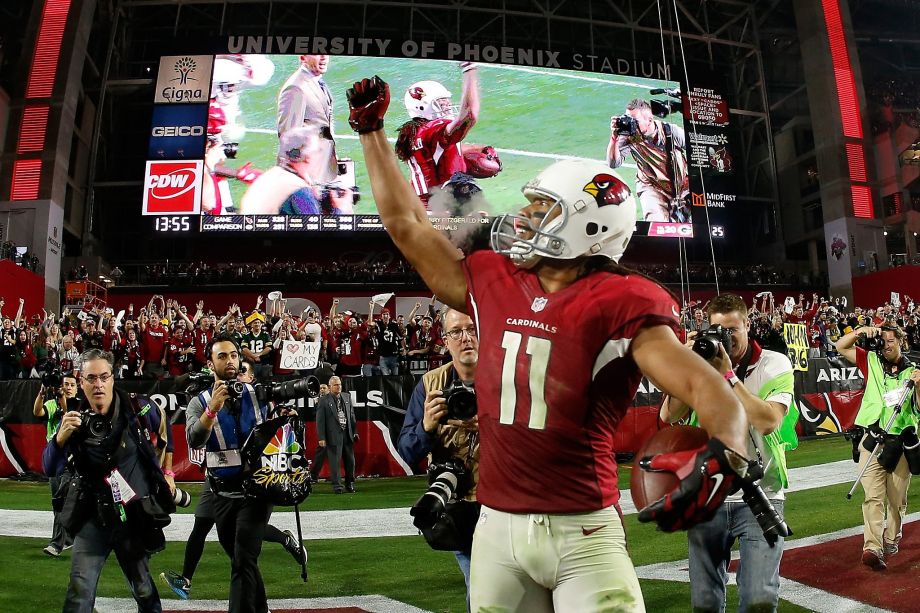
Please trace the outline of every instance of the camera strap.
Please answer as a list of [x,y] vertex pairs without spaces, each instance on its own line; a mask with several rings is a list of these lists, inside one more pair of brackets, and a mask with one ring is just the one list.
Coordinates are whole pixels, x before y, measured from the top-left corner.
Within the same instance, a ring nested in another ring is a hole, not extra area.
[[[742,359],[734,370],[735,374],[743,385],[745,379],[747,375],[750,364],[753,358],[754,350],[753,344],[749,342],[748,347]],[[758,464],[765,469],[762,456],[749,427],[748,433],[750,438],[758,460]]]

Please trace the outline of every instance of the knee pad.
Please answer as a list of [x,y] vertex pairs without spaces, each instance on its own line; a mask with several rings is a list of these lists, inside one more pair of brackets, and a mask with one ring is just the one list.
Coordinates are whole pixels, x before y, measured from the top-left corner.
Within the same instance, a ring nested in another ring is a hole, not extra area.
[[884,435],[882,451],[878,455],[878,462],[884,468],[886,472],[891,472],[895,469],[903,454],[903,447],[899,436]]
[[908,467],[911,474],[916,475],[920,474],[920,439],[914,426],[910,426],[902,430],[900,437],[905,457],[907,461]]

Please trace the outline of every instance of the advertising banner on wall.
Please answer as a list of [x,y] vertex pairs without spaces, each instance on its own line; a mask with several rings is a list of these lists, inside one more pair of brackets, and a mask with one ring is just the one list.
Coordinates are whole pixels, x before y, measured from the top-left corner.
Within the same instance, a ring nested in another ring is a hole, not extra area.
[[199,214],[201,206],[201,192],[203,172],[203,160],[171,160],[167,161],[148,161],[146,166],[142,215],[180,215]]
[[200,159],[204,156],[208,105],[156,105],[153,109],[148,155],[149,159],[165,160],[172,159]]
[[713,73],[693,75],[689,89],[683,100],[688,142],[688,158],[691,169],[691,205],[721,208],[732,205],[737,197],[734,179],[736,163],[734,157],[735,144],[732,137],[729,105],[723,81]]
[[208,55],[161,56],[158,72],[156,85],[155,102],[172,104],[183,103],[207,103],[210,95],[210,85],[213,57]]

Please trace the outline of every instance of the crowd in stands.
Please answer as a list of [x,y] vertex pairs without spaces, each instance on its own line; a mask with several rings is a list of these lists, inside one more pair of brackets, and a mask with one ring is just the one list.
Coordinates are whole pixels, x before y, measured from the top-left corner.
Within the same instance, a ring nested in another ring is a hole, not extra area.
[[110,309],[88,305],[76,312],[67,310],[59,316],[47,311],[28,320],[22,316],[24,304],[21,300],[15,316],[7,316],[1,299],[2,326],[0,348],[0,379],[29,378],[53,368],[70,371],[81,351],[98,348],[113,352],[116,358],[116,376],[120,378],[159,378],[176,377],[206,368],[205,347],[216,332],[224,332],[233,336],[241,347],[244,358],[252,363],[257,376],[295,374],[280,365],[282,344],[288,340],[321,342],[320,360],[330,364],[341,375],[370,375],[407,373],[410,362],[417,362],[422,371],[440,365],[446,352],[440,332],[439,314],[433,298],[425,308],[420,302],[409,313],[396,315],[370,301],[366,313],[337,312],[338,300],[334,300],[330,311],[324,315],[312,310],[297,314],[286,311],[282,300],[272,300],[264,310],[261,295],[252,310],[235,304],[223,314],[206,309],[203,299],[191,307],[155,294],[147,304],[136,309],[134,304],[118,316]]
[[32,253],[27,249],[22,248],[11,241],[6,241],[0,244],[0,260],[10,260],[18,265],[36,273],[41,273],[41,266],[39,258]]
[[[175,286],[277,284],[304,286],[347,284],[400,284],[418,286],[422,284],[421,279],[406,261],[399,257],[389,261],[350,263],[333,261],[324,263],[274,260],[257,263],[224,263],[210,264],[204,261],[181,263],[157,263],[140,266],[127,266],[117,275],[110,275],[121,285],[164,285]],[[718,266],[719,283],[728,288],[775,286],[786,286],[796,289],[826,286],[826,277],[783,271],[768,265],[739,265],[729,264]],[[682,281],[679,269],[670,264],[645,264],[632,266],[627,265],[666,284],[678,284]],[[715,280],[715,272],[709,263],[689,265],[689,279],[692,284],[712,284]],[[80,269],[71,270],[71,279],[85,278]]]
[[[772,293],[762,292],[755,297],[749,311],[751,323],[750,337],[765,347],[785,354],[787,349],[784,337],[784,324],[805,324],[810,349],[816,354],[832,356],[836,354],[834,343],[842,336],[861,326],[896,326],[904,330],[907,336],[907,351],[920,351],[920,303],[915,303],[908,295],[901,298],[897,304],[886,303],[874,308],[853,307],[849,309],[838,299],[821,298],[814,293],[809,301],[801,293],[796,300],[787,300],[777,304]],[[694,301],[684,308],[682,315],[685,328],[689,331],[703,331],[709,327],[705,310],[706,304]]]
[[378,283],[401,283],[422,282],[418,276],[404,260],[396,260],[391,263],[375,262],[348,263],[340,262],[318,263],[273,260],[267,262],[251,263],[229,263],[209,264],[203,261],[168,265],[163,263],[149,265],[137,270],[135,276],[125,276],[121,285],[136,283],[147,285],[201,285],[278,283],[283,284]]
[[[405,373],[437,367],[442,362],[445,350],[434,299],[426,306],[418,302],[409,313],[392,313],[370,301],[366,313],[339,312],[337,299],[325,315],[312,310],[301,313],[288,313],[285,301],[271,300],[264,306],[261,295],[252,309],[234,305],[222,314],[208,309],[203,299],[190,306],[155,294],[145,306],[132,305],[119,316],[110,309],[88,305],[78,312],[67,310],[60,315],[48,312],[25,319],[22,300],[13,315],[0,298],[2,321],[0,344],[0,379],[36,377],[51,366],[70,371],[79,353],[92,347],[113,351],[117,360],[116,375],[123,378],[174,378],[206,367],[205,346],[217,331],[233,335],[259,376],[295,374],[280,368],[281,347],[284,340],[320,341],[322,361],[332,364],[338,374],[349,376]],[[772,292],[761,292],[750,307],[751,336],[765,346],[785,353],[784,323],[804,323],[810,345],[816,353],[834,355],[834,341],[859,325],[897,325],[907,333],[908,350],[920,351],[920,305],[905,295],[897,305],[888,303],[872,308],[847,308],[837,299],[799,296],[798,300],[775,302]],[[685,329],[698,332],[708,328],[704,302],[686,303],[682,316]]]

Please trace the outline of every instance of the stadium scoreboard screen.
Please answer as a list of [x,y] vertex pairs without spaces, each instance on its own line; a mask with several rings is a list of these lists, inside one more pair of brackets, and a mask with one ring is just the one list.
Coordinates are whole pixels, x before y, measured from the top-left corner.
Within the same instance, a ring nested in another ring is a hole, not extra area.
[[[346,90],[361,78],[378,75],[390,84],[391,100],[384,127],[393,146],[405,129],[412,136],[400,166],[408,182],[425,198],[434,226],[444,228],[487,223],[494,216],[517,211],[526,203],[520,188],[553,161],[575,158],[609,162],[613,125],[633,143],[643,138],[628,118],[637,103],[649,111],[664,168],[651,168],[625,147],[614,171],[631,188],[636,204],[637,234],[661,237],[693,237],[691,193],[680,85],[672,81],[576,70],[487,63],[477,64],[472,86],[457,61],[392,57],[219,54],[162,57],[158,74],[144,190],[143,215],[155,216],[157,232],[344,232],[383,231],[358,138],[349,128]],[[480,109],[460,142],[435,142],[427,160],[420,158],[425,145],[421,125],[433,120],[448,123],[462,107],[474,86]],[[459,186],[475,196],[464,206],[457,198],[457,175],[439,176],[418,167],[428,162],[435,169],[447,159],[455,146],[459,165],[486,151],[500,160],[493,176],[460,177]],[[308,155],[290,144],[305,122],[319,127],[319,146]],[[419,117],[421,108],[445,97],[443,115]],[[664,183],[666,194],[649,199],[649,192]]]

